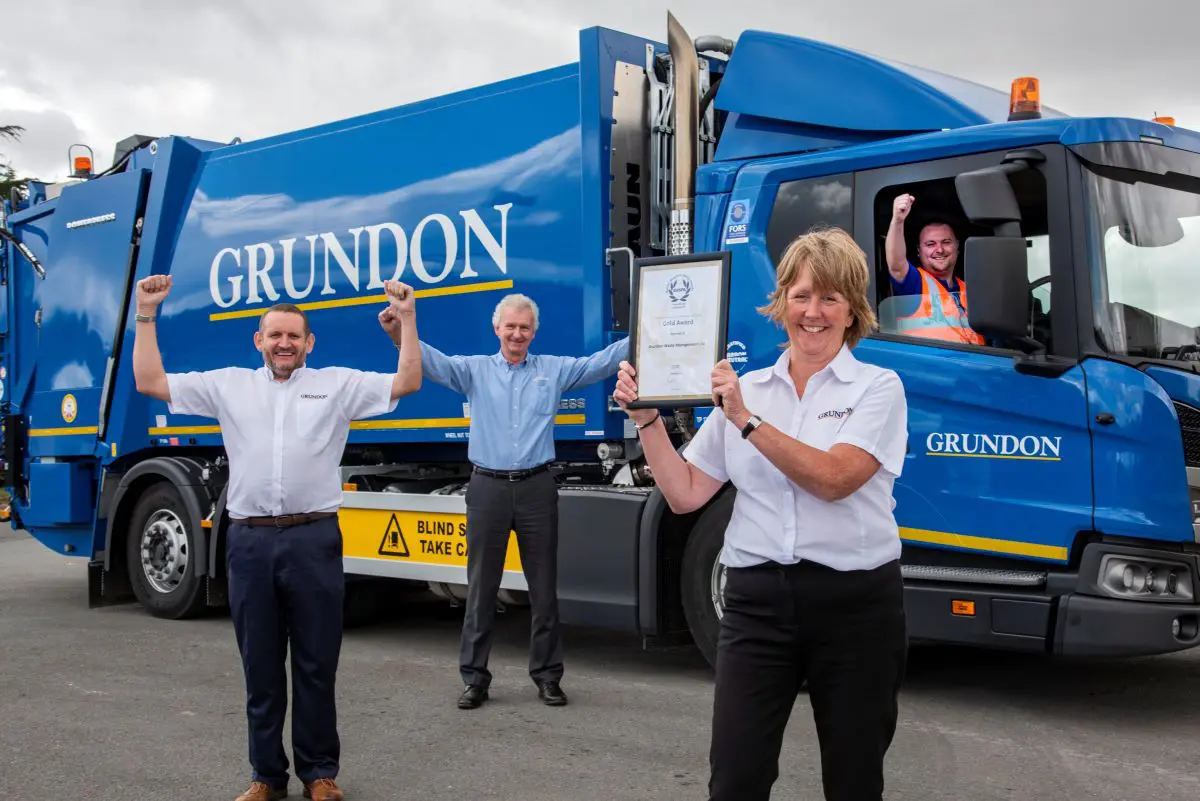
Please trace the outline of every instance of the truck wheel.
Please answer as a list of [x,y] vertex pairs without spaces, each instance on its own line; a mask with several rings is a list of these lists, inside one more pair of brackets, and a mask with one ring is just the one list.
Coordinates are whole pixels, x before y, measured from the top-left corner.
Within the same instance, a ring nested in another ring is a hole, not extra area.
[[732,514],[735,491],[726,491],[703,512],[692,530],[685,547],[682,565],[682,606],[693,638],[708,663],[715,668],[718,637],[723,609],[723,594],[725,579],[725,570],[718,560],[723,544],[725,531]]
[[203,582],[196,574],[196,538],[189,521],[186,507],[177,489],[168,482],[159,482],[148,488],[135,504],[126,538],[127,566],[133,591],[141,605],[156,617],[179,619],[195,615],[204,607]]

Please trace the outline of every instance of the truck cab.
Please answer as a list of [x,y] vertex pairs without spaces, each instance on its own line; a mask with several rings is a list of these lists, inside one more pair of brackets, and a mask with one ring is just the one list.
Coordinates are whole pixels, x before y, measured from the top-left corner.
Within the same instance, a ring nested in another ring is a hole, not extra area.
[[[1039,106],[1036,79],[1018,78],[1009,95],[775,33],[745,32],[738,42],[713,97],[723,127],[712,162],[697,168],[695,250],[732,252],[728,359],[741,371],[773,362],[783,334],[754,310],[774,287],[775,266],[790,240],[815,226],[837,226],[851,233],[868,257],[879,330],[856,348],[857,358],[895,370],[903,380],[909,407],[909,451],[895,490],[912,638],[1071,654],[1161,653],[1200,643],[1197,573],[1200,523],[1200,135],[1157,121],[1070,118]],[[978,338],[928,337],[909,325],[921,297],[898,294],[889,273],[886,243],[895,197],[916,198],[905,229],[909,265],[920,265],[918,237],[926,221],[948,221],[955,233],[966,318]],[[720,567],[714,557],[709,593],[719,607]],[[797,77],[772,83],[771,73]]]

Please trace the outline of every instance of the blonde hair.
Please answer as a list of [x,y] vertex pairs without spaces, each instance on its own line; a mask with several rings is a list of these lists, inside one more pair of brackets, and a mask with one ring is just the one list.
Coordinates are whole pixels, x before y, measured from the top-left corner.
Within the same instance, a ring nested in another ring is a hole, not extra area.
[[849,302],[853,323],[845,330],[844,343],[851,348],[878,326],[868,295],[869,271],[865,253],[847,232],[839,228],[816,228],[798,237],[789,244],[778,262],[775,290],[768,295],[769,302],[758,308],[759,312],[783,328],[786,312],[788,290],[799,278],[804,268],[809,268],[815,291],[838,293]]

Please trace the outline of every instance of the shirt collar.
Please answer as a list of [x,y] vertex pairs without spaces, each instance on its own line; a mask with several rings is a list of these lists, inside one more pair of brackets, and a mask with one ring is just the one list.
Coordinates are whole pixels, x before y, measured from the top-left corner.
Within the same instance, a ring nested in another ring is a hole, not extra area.
[[[833,360],[824,368],[817,372],[816,376],[830,369],[837,379],[845,383],[851,383],[858,377],[861,365],[851,352],[848,346],[843,344]],[[789,346],[778,358],[770,370],[765,371],[753,379],[753,383],[764,383],[773,378],[777,378],[790,382],[789,368],[791,351]]]
[[512,369],[518,369],[528,365],[533,355],[527,352],[526,356],[521,362],[514,364],[508,361],[503,355],[502,350],[498,350],[493,356],[492,359],[497,365],[509,367]]
[[[270,369],[264,364],[258,368],[258,373],[263,376],[265,380],[272,384],[279,384],[280,382],[275,381],[274,376]],[[298,378],[309,369],[306,365],[293,370],[287,381],[281,383],[284,384],[290,383]]]

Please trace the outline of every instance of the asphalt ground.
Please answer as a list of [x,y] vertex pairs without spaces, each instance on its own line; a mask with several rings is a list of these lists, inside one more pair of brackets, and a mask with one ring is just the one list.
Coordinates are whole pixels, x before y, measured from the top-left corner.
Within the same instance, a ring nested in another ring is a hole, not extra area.
[[[568,707],[552,709],[539,703],[525,667],[529,615],[522,609],[503,614],[493,656],[493,699],[481,709],[463,712],[454,703],[461,688],[455,667],[461,611],[418,594],[377,622],[346,632],[338,683],[343,785],[349,799],[504,799],[568,801],[634,799],[705,799],[712,679],[708,667],[692,647],[644,651],[635,638],[571,627],[566,633]],[[0,531],[0,800],[54,799],[233,799],[248,782],[242,676],[230,622],[225,614],[181,623],[154,619],[134,605],[87,609],[85,561],[56,555],[7,527]],[[1200,652],[1120,661],[1061,662],[1035,656],[916,646],[901,701],[901,722],[887,762],[887,799],[943,799],[1084,799],[1196,801],[1200,794]],[[820,799],[819,751],[807,698],[801,694],[792,715],[773,799]],[[291,797],[300,798],[300,785],[293,779]]]

